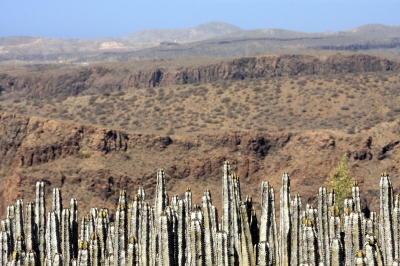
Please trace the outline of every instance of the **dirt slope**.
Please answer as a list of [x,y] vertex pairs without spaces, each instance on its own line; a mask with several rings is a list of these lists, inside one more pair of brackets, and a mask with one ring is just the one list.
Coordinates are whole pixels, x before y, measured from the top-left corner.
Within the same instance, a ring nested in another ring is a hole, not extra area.
[[399,188],[400,137],[391,133],[393,128],[398,126],[397,122],[385,123],[379,127],[358,134],[348,135],[340,132],[316,131],[269,133],[249,131],[225,132],[193,135],[186,137],[168,137],[151,134],[138,134],[131,132],[123,132],[101,127],[82,125],[3,113],[0,117],[0,197],[3,199],[0,204],[0,213],[4,218],[6,206],[13,203],[16,199],[34,200],[34,185],[37,180],[46,181],[48,200],[53,187],[61,187],[65,206],[71,197],[77,197],[81,216],[93,206],[110,208],[113,213],[119,189],[126,189],[131,196],[142,183],[150,199],[153,195],[157,168],[163,167],[166,172],[169,195],[185,193],[186,187],[191,187],[194,194],[194,202],[198,202],[205,188],[210,188],[214,202],[220,209],[222,165],[224,160],[230,160],[233,168],[241,177],[242,195],[251,194],[257,204],[259,200],[259,188],[262,180],[269,180],[277,191],[280,187],[280,179],[283,172],[288,171],[292,179],[292,194],[300,193],[303,197],[304,202],[313,202],[319,186],[323,184],[326,178],[339,159],[346,151],[349,155],[351,171],[362,186],[362,205],[373,209],[377,209],[379,176],[382,171],[387,171],[391,174],[396,192]]

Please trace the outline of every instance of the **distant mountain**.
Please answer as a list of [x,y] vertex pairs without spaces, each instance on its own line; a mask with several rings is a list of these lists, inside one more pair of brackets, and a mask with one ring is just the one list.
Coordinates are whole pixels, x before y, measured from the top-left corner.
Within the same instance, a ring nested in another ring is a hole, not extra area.
[[123,37],[119,39],[124,42],[137,43],[149,43],[172,42],[187,42],[196,41],[222,36],[227,34],[236,33],[244,30],[234,25],[221,22],[209,22],[211,23],[202,24],[197,26],[193,28],[169,29],[149,29],[137,32],[131,35]]
[[400,54],[400,26],[387,26],[379,24],[371,24],[344,31],[334,32],[330,31],[318,33],[302,32],[279,29],[244,30],[234,25],[221,22],[211,22],[191,28],[171,29],[149,29],[119,38],[85,39],[55,39],[39,37],[10,37],[0,38],[0,65],[15,64],[56,63],[70,63],[97,62],[109,62],[161,58],[192,57],[221,57],[244,56],[274,51],[317,50],[346,50],[355,51],[372,50],[379,53]]

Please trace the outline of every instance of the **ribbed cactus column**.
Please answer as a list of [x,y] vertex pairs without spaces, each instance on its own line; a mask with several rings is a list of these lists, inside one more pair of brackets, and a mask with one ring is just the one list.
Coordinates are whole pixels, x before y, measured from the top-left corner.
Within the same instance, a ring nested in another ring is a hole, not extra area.
[[279,240],[280,254],[280,266],[289,266],[291,257],[290,255],[291,249],[291,229],[290,206],[290,177],[288,173],[284,173],[282,177],[282,187],[280,193],[280,236]]
[[100,209],[97,220],[96,231],[98,238],[98,242],[100,246],[100,251],[99,249],[100,255],[100,261],[104,261],[106,260],[107,250],[106,248],[107,238],[108,223],[107,218],[107,213],[104,209]]
[[278,242],[276,225],[275,206],[275,195],[274,190],[267,181],[263,181],[261,187],[261,209],[260,232],[260,242],[268,242],[269,246],[269,260],[272,265],[279,265],[279,257]]
[[393,201],[393,190],[391,181],[389,175],[386,173],[382,173],[380,184],[380,215],[382,220],[381,223],[382,229],[381,240],[385,265],[391,265],[393,261],[394,254],[393,243],[394,238],[393,235],[393,221],[392,217]]
[[274,251],[273,258],[271,258],[271,261],[275,261],[275,264],[278,265],[280,264],[280,257],[278,245],[278,237],[276,221],[275,204],[275,192],[273,188],[271,186],[270,191],[271,212],[271,225],[269,237],[270,250],[270,254]]
[[37,250],[37,254],[39,266],[43,266],[46,254],[46,241],[45,237],[46,225],[46,212],[45,191],[45,187],[44,182],[36,182],[36,190],[35,213],[35,220],[37,231],[36,237],[38,246],[36,250]]
[[78,203],[76,199],[71,197],[70,202],[70,221],[71,233],[72,253],[72,258],[77,258],[78,254],[78,228]]
[[229,265],[228,251],[227,240],[227,233],[223,231],[220,231],[216,232],[216,243],[215,247],[216,259],[216,265],[227,266]]
[[360,193],[360,189],[357,181],[355,181],[353,182],[352,191],[352,195],[354,203],[354,210],[360,212],[361,212],[361,208]]
[[357,212],[352,212],[349,217],[348,224],[345,224],[345,234],[346,264],[348,265],[352,265],[355,263],[354,260],[355,259],[354,255],[358,250],[362,250],[363,249],[362,242],[364,236],[362,234],[362,230],[361,213]]
[[245,204],[242,204],[240,208],[242,224],[241,229],[241,248],[242,246],[241,255],[242,255],[241,264],[243,266],[255,266],[256,264],[255,258],[254,256],[253,245],[250,231],[250,227],[248,222],[247,209]]
[[[114,252],[115,246],[114,248],[115,242],[115,224],[112,222],[110,222],[108,226],[107,237],[106,247],[107,249],[107,256],[109,256],[112,254],[114,257]],[[113,266],[113,265],[114,264],[110,265]]]
[[9,205],[7,208],[7,218],[9,221],[9,225],[10,243],[10,248],[11,248],[10,252],[12,255],[14,250],[16,238],[17,236],[15,230],[15,221],[16,219],[15,214],[16,210],[15,209],[15,205]]
[[257,245],[259,242],[259,232],[258,221],[255,207],[252,207],[251,210],[250,222],[249,222],[251,237],[252,235],[252,241],[253,247]]
[[159,226],[158,246],[159,244],[158,251],[159,249],[158,257],[159,255],[159,260],[157,265],[164,266],[168,266],[173,265],[171,259],[173,250],[171,250],[170,236],[171,228],[167,213],[164,210],[159,217],[160,221],[159,222],[160,228]]
[[142,204],[141,219],[140,225],[141,223],[140,238],[139,248],[140,264],[142,266],[149,266],[150,264],[150,254],[151,230],[152,227],[151,222],[151,209],[147,201]]
[[23,265],[23,258],[21,252],[22,251],[14,251],[10,257],[10,259],[7,265],[12,266],[19,266]]
[[[15,226],[14,233],[15,237],[21,237],[24,239],[25,239],[24,230],[24,217],[23,219],[24,213],[23,203],[22,199],[18,199],[16,202],[15,207]],[[18,249],[13,248],[16,250]]]
[[303,235],[304,246],[303,253],[303,261],[307,261],[309,264],[314,266],[319,265],[319,251],[317,235],[314,229],[314,223],[312,219],[306,219],[305,221],[305,225]]
[[232,197],[233,195],[231,207],[232,219],[232,228],[231,237],[232,241],[230,250],[234,256],[231,256],[232,260],[232,265],[240,265],[242,256],[241,255],[242,248],[241,247],[241,238],[237,236],[239,236],[241,232],[241,223],[240,212],[241,198],[240,187],[239,176],[235,174],[231,174],[232,182]]
[[[36,262],[37,259],[36,256],[35,252],[31,250],[26,252],[26,256],[24,265],[27,266],[33,266],[37,265]],[[5,265],[7,264],[3,264],[1,265]]]
[[383,266],[383,259],[382,254],[378,245],[377,242],[376,238],[374,236],[370,236],[372,237],[369,237],[369,241],[366,243],[365,248],[366,256],[368,263],[369,266]]
[[[50,265],[55,266],[62,266],[64,265],[63,261],[63,257],[62,254],[56,253],[58,254],[55,254],[52,260],[52,264]],[[65,264],[68,265],[70,264]]]
[[53,189],[52,200],[52,211],[54,211],[57,215],[58,220],[61,221],[61,213],[63,208],[62,205],[62,196],[61,191],[59,188],[55,188]]
[[336,237],[335,237],[331,239],[330,249],[327,255],[328,257],[329,255],[329,266],[344,266],[345,264],[343,247],[340,239]]
[[69,265],[71,260],[73,256],[72,248],[72,244],[71,223],[71,219],[70,209],[64,209],[62,210],[61,219],[61,251],[65,265]]
[[115,225],[114,248],[114,256],[115,260],[114,262],[114,266],[124,266],[126,262],[126,254],[128,241],[127,228],[127,224],[126,209],[124,205],[123,204],[119,204],[116,212]]
[[90,266],[90,264],[89,245],[87,241],[83,241],[79,243],[78,248],[77,266]]
[[235,261],[234,239],[233,224],[233,219],[234,219],[232,211],[233,207],[232,206],[232,202],[234,197],[233,193],[232,186],[231,170],[229,162],[224,162],[223,170],[222,191],[222,226],[221,230],[227,232],[228,254],[230,261],[232,256]]
[[321,244],[320,249],[320,254],[321,258],[319,259],[325,264],[323,265],[328,265],[329,259],[329,255],[328,255],[330,243],[329,236],[329,221],[328,204],[328,200],[327,189],[324,187],[320,187],[318,194],[318,224],[317,222],[318,230],[318,237]]
[[133,236],[129,238],[129,241],[127,253],[127,261],[126,266],[134,266],[139,265],[137,255],[138,257],[138,249],[137,238]]
[[9,255],[11,254],[11,247],[9,234],[7,233],[6,228],[3,227],[3,223],[2,226],[0,234],[0,264],[5,266],[6,265],[7,265]]
[[203,244],[202,240],[203,238],[201,224],[199,220],[197,219],[192,219],[191,222],[191,233],[190,237],[191,241],[190,246],[190,265],[197,266],[203,266],[204,264],[204,257]]
[[301,253],[303,244],[302,237],[302,210],[301,212],[302,207],[301,198],[299,194],[296,194],[293,199],[291,203],[291,239],[291,261],[290,265],[299,265],[302,260],[302,255]]
[[211,199],[211,194],[209,190],[207,190],[204,194],[202,198],[202,208],[204,216],[203,218],[204,222],[203,221],[204,235],[205,260],[205,265],[208,266],[213,266],[215,263],[214,245],[216,228],[214,227],[216,223],[217,222],[212,220],[216,218],[214,217],[213,217],[211,208],[212,204]]
[[25,232],[25,240],[26,250],[28,251],[32,251],[36,250],[37,246],[36,241],[36,236],[35,215],[35,204],[32,202],[28,202],[28,203],[26,207],[26,211]]
[[186,256],[187,258],[186,252],[187,230],[186,221],[187,221],[186,217],[186,213],[184,200],[178,199],[177,200],[176,204],[177,226],[177,245],[176,249],[177,257],[177,265],[180,266],[184,266],[186,262]]
[[140,223],[140,217],[141,205],[140,207],[141,202],[140,197],[137,195],[135,195],[133,199],[133,201],[130,205],[131,208],[130,209],[129,225],[128,229],[129,227],[128,233],[129,231],[129,236],[134,236],[138,238],[139,237]]
[[52,211],[51,210],[48,214],[47,218],[46,237],[46,265],[51,262],[55,254],[56,254],[61,252],[60,243],[60,234],[58,216],[56,212]]
[[160,169],[157,173],[157,180],[156,193],[155,206],[155,210],[154,217],[155,215],[155,220],[157,223],[161,222],[159,218],[161,214],[165,209],[167,207],[167,203],[168,199],[167,196],[166,187],[165,174],[163,169]]
[[102,257],[101,254],[101,248],[98,234],[95,232],[94,231],[91,235],[91,237],[89,249],[90,265],[93,266],[101,266]]
[[[264,242],[260,242],[257,246],[258,250],[258,257],[257,266],[268,266],[272,265],[269,260],[269,245],[267,242],[263,241]],[[290,264],[293,265],[300,265],[298,264]]]
[[394,235],[393,233],[394,239],[394,259],[396,260],[400,260],[400,196],[398,195],[396,195],[394,204],[393,215],[393,227]]
[[364,250],[360,250],[356,252],[355,258],[354,261],[355,259],[355,264],[353,265],[360,266],[367,266],[367,262],[366,255]]
[[338,206],[335,205],[330,208],[330,214],[329,212],[330,217],[329,228],[329,238],[331,239],[336,238],[340,238],[341,224],[340,214]]
[[144,189],[141,185],[138,190],[138,195],[139,195],[141,200],[144,201],[146,200],[146,194]]

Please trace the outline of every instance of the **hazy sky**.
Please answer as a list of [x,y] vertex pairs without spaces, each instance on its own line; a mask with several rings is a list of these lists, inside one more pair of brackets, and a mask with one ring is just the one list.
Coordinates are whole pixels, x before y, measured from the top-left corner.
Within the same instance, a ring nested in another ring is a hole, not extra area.
[[328,30],[339,31],[370,23],[379,23],[387,25],[400,25],[400,0],[0,0],[0,37],[9,36],[33,36],[75,38],[116,37],[132,34],[137,31],[149,28],[176,28],[191,27],[204,23],[214,21],[220,21],[234,24],[244,29],[277,28],[314,32],[320,32]]

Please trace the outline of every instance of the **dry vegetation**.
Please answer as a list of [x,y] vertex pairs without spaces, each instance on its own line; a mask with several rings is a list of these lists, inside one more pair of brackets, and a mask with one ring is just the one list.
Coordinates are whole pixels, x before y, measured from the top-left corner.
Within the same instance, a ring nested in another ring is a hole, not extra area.
[[52,99],[12,99],[0,101],[0,110],[23,114],[99,125],[126,130],[146,133],[153,132],[170,135],[183,135],[193,133],[216,131],[247,130],[267,131],[332,129],[345,131],[350,134],[367,130],[383,122],[393,122],[400,113],[400,72],[374,73],[321,76],[311,76],[291,78],[251,79],[240,81],[221,81],[210,84],[191,85],[138,89],[128,92],[121,92]]

